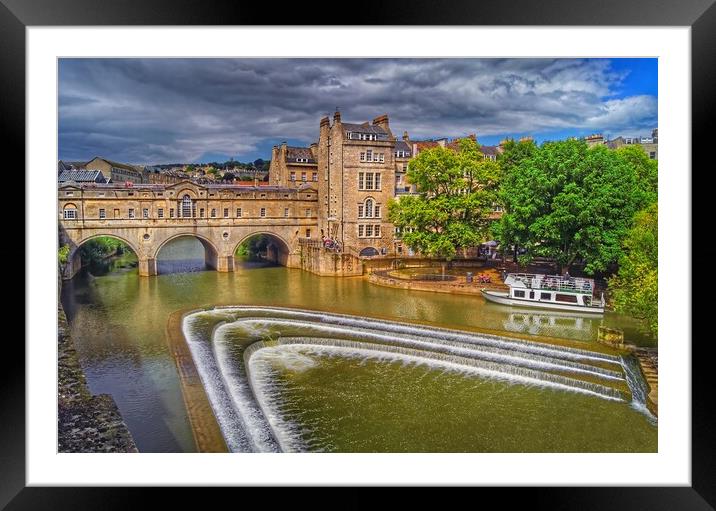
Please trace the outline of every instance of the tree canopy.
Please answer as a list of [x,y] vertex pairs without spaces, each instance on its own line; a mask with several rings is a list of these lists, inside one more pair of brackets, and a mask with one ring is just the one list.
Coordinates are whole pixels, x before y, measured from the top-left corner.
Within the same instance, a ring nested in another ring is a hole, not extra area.
[[588,147],[583,140],[567,140],[547,143],[517,161],[511,171],[505,174],[500,196],[506,210],[499,227],[499,233],[502,243],[527,248],[527,253],[521,261],[526,262],[536,256],[552,257],[562,266],[568,267],[578,260],[585,261],[585,273],[603,272],[623,255],[622,242],[631,226],[634,214],[655,197],[650,164],[644,167],[642,161],[631,151],[626,153],[613,151],[603,146]]
[[497,163],[484,159],[477,143],[470,139],[459,140],[457,151],[448,148],[436,147],[422,151],[408,164],[407,179],[416,186],[418,195],[408,195],[389,201],[389,220],[402,231],[402,240],[408,246],[427,255],[451,259],[463,248],[475,246],[485,240],[491,221],[490,216],[496,203],[500,172]]
[[646,321],[650,330],[655,337],[658,332],[658,207],[656,201],[635,216],[634,226],[629,231],[623,243],[625,252],[619,261],[619,273],[609,280],[609,289],[612,294],[615,310],[626,313]]

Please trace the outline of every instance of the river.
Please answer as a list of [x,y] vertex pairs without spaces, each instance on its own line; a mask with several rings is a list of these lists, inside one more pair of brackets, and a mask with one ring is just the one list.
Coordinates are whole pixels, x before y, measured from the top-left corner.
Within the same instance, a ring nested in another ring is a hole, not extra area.
[[[279,333],[305,339],[297,345],[271,344],[253,354],[249,363],[262,414],[270,418],[272,442],[285,450],[388,452],[434,451],[447,452],[656,452],[657,430],[654,420],[627,400],[609,399],[532,382],[520,383],[511,378],[487,377],[477,369],[458,368],[444,353],[426,362],[407,348],[395,353],[383,348],[379,356],[369,353],[376,346],[361,344],[367,334],[327,346],[316,340],[311,325],[282,327]],[[374,328],[375,332],[394,321],[511,336],[516,334],[563,345],[565,350],[605,350],[595,341],[599,324],[624,329],[627,341],[644,346],[654,344],[631,319],[611,313],[602,318],[571,318],[517,311],[484,301],[481,297],[401,290],[372,285],[366,279],[319,277],[304,271],[255,263],[242,263],[233,274],[203,270],[203,247],[195,240],[184,238],[168,244],[160,255],[158,277],[139,277],[130,256],[99,267],[89,268],[63,284],[62,300],[91,392],[112,394],[141,452],[191,452],[196,449],[176,368],[165,334],[168,315],[180,309],[243,305],[304,309],[385,320]],[[227,360],[242,362],[246,345],[260,338],[246,334],[243,315],[236,314],[225,335]],[[263,332],[275,337],[277,327],[263,325]],[[224,375],[226,386],[240,385]],[[615,366],[616,362],[596,363]]]

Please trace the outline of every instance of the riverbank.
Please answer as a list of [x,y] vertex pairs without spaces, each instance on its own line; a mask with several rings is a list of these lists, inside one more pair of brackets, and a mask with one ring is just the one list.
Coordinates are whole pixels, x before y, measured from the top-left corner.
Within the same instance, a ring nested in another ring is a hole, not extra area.
[[498,271],[493,268],[480,268],[480,273],[488,274],[492,282],[487,284],[477,282],[476,274],[473,270],[473,282],[467,282],[467,275],[454,276],[454,280],[440,281],[419,280],[408,278],[401,278],[392,274],[390,270],[375,270],[369,274],[368,279],[370,283],[382,286],[421,291],[427,291],[441,293],[475,295],[481,295],[481,289],[485,288],[490,289],[508,289],[501,284],[501,279]]
[[58,452],[138,452],[136,445],[112,397],[108,394],[92,395],[88,388],[85,375],[80,365],[72,338],[69,334],[69,325],[61,304],[58,308]]

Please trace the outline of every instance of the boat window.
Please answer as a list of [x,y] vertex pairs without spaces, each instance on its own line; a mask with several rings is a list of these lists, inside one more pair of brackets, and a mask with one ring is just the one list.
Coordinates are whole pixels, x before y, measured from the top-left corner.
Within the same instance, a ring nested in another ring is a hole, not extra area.
[[514,297],[518,297],[523,298],[525,297],[525,291],[523,290],[514,290]]
[[555,297],[556,301],[566,302],[573,303],[578,303],[577,297],[576,295],[564,294],[556,294]]
[[544,292],[540,294],[540,299],[543,300],[550,300],[551,302],[551,293],[544,293]]
[[583,299],[583,304],[586,306],[590,306],[591,304],[591,297],[589,296],[584,296]]
[[530,299],[534,299],[535,294],[534,291],[530,291],[529,297]]

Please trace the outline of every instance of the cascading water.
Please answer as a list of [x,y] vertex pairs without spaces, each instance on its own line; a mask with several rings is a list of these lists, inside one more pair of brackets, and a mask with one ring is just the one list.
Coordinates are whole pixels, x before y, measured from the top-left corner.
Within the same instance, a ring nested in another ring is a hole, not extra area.
[[[630,393],[636,409],[645,409],[641,374],[626,358],[565,346],[547,345],[523,340],[329,313],[269,307],[235,306],[191,313],[184,318],[183,331],[220,427],[231,451],[294,451],[331,450],[335,448],[330,440],[313,438],[311,427],[318,428],[322,425],[314,416],[317,412],[300,410],[282,395],[288,392],[296,392],[296,382],[307,388],[313,385],[307,376],[319,370],[326,360],[356,360],[361,365],[400,364],[404,367],[422,367],[425,372],[412,385],[419,385],[425,376],[448,373],[464,378],[498,382],[502,389],[517,387],[531,389],[525,392],[552,392],[551,396],[561,396],[568,392],[614,402],[627,402]],[[306,416],[315,426],[301,425],[291,418]],[[354,363],[349,371],[361,371]],[[316,386],[315,392],[318,396],[324,390]],[[346,417],[336,417],[334,421],[343,421]]]

